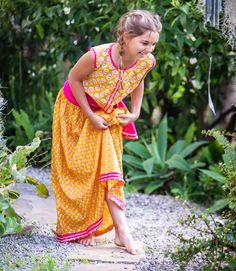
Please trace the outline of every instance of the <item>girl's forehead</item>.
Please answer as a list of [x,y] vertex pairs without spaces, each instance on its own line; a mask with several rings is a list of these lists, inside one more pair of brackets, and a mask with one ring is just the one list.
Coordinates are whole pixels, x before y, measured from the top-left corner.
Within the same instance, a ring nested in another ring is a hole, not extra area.
[[159,33],[157,32],[151,31],[147,31],[145,32],[141,35],[136,37],[139,38],[137,39],[153,42],[157,42],[159,38]]

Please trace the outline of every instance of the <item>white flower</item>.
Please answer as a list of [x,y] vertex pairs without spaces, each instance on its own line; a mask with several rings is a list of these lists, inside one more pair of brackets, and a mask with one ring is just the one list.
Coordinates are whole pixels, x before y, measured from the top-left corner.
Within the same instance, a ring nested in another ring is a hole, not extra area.
[[197,63],[197,59],[195,58],[190,58],[189,63],[192,65]]
[[64,11],[65,15],[68,15],[70,13],[71,9],[72,8],[66,7],[65,6]]

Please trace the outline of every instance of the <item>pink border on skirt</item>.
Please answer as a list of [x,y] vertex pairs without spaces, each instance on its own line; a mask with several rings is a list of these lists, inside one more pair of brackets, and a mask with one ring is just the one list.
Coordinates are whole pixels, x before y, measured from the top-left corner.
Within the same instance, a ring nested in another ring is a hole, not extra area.
[[61,242],[65,242],[74,240],[86,237],[91,234],[98,229],[102,222],[103,218],[101,217],[98,221],[92,224],[84,230],[79,232],[72,233],[61,235],[57,235],[57,240]]

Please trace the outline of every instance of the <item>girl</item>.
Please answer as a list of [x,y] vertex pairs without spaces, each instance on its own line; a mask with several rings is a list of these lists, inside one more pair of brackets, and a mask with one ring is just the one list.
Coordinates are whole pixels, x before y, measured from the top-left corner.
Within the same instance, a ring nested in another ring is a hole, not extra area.
[[[155,65],[155,59],[151,53],[154,49],[159,37],[162,27],[159,16],[143,10],[130,11],[121,17],[118,23],[116,31],[116,42],[93,47],[81,57],[69,73],[68,79],[59,93],[55,104],[53,124],[53,142],[51,171],[53,188],[55,193],[57,208],[57,239],[62,242],[75,241],[85,245],[95,245],[95,236],[103,234],[115,228],[115,244],[124,247],[130,254],[139,254],[140,250],[135,243],[129,231],[125,215],[125,206],[123,189],[124,183],[122,171],[122,136],[129,139],[137,139],[137,134],[133,122],[139,117],[144,88],[144,79],[146,75]],[[131,112],[129,112],[122,101],[129,94],[131,94]]]

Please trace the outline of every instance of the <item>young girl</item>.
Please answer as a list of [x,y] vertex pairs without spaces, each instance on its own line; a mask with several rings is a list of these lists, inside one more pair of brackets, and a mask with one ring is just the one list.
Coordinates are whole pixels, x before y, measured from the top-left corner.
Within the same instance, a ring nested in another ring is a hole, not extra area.
[[[143,10],[130,11],[121,17],[118,23],[116,31],[116,42],[93,47],[81,57],[69,73],[68,79],[59,93],[55,104],[53,124],[53,142],[51,171],[53,188],[55,193],[57,208],[57,239],[62,242],[76,241],[84,245],[95,245],[95,236],[103,234],[115,228],[115,244],[124,247],[130,254],[139,254],[140,250],[135,243],[129,231],[125,215],[125,206],[123,188],[125,182],[122,173],[122,136],[129,139],[137,139],[137,134],[133,122],[139,117],[144,88],[144,79],[146,75],[155,65],[155,58],[151,53],[154,49],[159,37],[162,27],[159,16]],[[131,112],[129,112],[122,101],[129,94],[131,94]]]

